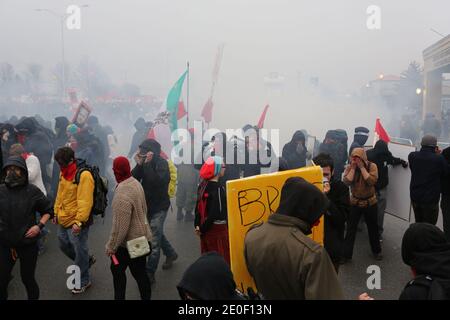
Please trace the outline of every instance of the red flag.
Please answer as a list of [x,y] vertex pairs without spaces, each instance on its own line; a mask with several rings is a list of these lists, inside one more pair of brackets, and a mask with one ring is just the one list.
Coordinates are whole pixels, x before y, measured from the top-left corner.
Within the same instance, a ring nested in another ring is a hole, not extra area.
[[259,129],[263,128],[266,116],[267,110],[268,112],[269,105],[266,105],[264,110],[260,117],[259,122],[258,120],[258,125],[257,125]]
[[182,101],[179,102],[178,111],[177,120],[179,120],[183,118],[183,117],[187,115],[187,113],[185,109],[184,102]]
[[375,133],[380,137],[378,138],[388,143],[390,142],[390,138],[388,134],[382,125],[379,118],[377,118],[376,123],[375,129]]
[[204,119],[206,123],[210,123],[212,120],[212,115],[213,103],[211,98],[209,98],[207,102],[203,108],[201,115]]

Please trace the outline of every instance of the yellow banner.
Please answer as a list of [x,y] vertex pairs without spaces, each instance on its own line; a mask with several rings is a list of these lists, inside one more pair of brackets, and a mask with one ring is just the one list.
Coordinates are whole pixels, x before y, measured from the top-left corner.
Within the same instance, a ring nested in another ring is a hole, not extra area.
[[[262,222],[267,220],[270,214],[274,213],[278,209],[282,187],[287,179],[291,177],[301,177],[323,190],[323,180],[322,169],[318,166],[305,168],[268,174],[237,180],[227,182],[227,196],[230,251],[231,267],[235,281],[239,289],[246,294],[249,287],[253,288],[256,293],[256,287],[252,278],[248,272],[245,261],[244,254],[244,240],[247,232],[252,225]],[[314,228],[311,237],[318,243],[323,244],[323,219],[322,217],[320,225]]]

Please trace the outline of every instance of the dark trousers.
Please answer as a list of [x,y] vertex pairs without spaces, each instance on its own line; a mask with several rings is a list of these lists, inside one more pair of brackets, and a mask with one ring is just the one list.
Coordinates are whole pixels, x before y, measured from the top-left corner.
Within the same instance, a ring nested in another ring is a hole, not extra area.
[[[17,258],[20,259],[20,268],[21,278],[27,292],[28,300],[35,300],[39,299],[39,293],[40,293],[38,285],[35,279],[35,272],[38,254],[38,248],[37,244],[25,246],[24,247],[16,248]],[[8,293],[7,291],[9,282],[11,277],[11,273],[16,262],[13,258],[11,248],[0,246],[0,300],[8,300]]]
[[431,204],[424,204],[413,202],[412,201],[412,206],[414,211],[415,217],[415,222],[418,223],[429,223],[435,225],[436,225],[438,219],[439,209],[439,203]]
[[351,259],[353,255],[353,250],[356,237],[357,230],[358,224],[363,215],[367,226],[372,253],[376,254],[381,253],[381,247],[379,239],[378,223],[377,214],[377,204],[376,204],[369,207],[363,208],[355,206],[351,206],[349,217],[347,223],[347,231],[344,243],[344,258]]
[[441,199],[441,207],[443,218],[443,226],[444,232],[448,241],[450,242],[450,195],[443,195]]
[[127,267],[129,267],[132,275],[137,282],[142,300],[151,300],[151,284],[146,271],[146,256],[132,259],[130,257],[127,248],[119,247],[116,253],[116,257],[119,263],[118,265],[114,265],[111,261],[111,271],[113,276],[115,300],[125,300],[126,286],[127,281],[126,272]]

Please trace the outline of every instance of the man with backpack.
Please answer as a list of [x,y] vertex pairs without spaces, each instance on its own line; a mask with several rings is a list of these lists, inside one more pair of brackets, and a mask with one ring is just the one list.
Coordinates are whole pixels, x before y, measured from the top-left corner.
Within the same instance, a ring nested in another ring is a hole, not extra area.
[[94,176],[88,169],[84,169],[85,163],[83,160],[75,159],[75,155],[72,149],[68,147],[64,147],[57,150],[55,156],[55,160],[60,167],[61,171],[59,185],[54,207],[55,216],[54,219],[59,226],[58,233],[59,244],[61,249],[65,255],[75,262],[80,269],[81,273],[81,286],[72,290],[72,294],[79,294],[85,292],[91,285],[89,273],[89,268],[95,261],[94,256],[89,256],[88,243],[88,237],[89,227],[92,223],[93,218],[91,213],[94,206],[96,183]]
[[413,223],[405,233],[402,242],[402,258],[405,264],[411,267],[412,272],[414,279],[407,284],[400,296],[400,300],[450,300],[450,244],[447,240],[444,233],[437,227],[431,224],[425,223]]

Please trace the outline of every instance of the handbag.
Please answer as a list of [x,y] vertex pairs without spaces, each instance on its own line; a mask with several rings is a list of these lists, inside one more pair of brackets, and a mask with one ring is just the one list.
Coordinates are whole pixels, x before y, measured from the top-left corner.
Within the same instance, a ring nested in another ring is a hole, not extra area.
[[148,255],[151,251],[150,245],[146,237],[142,235],[142,237],[127,241],[127,248],[130,258],[132,259]]

